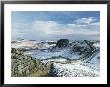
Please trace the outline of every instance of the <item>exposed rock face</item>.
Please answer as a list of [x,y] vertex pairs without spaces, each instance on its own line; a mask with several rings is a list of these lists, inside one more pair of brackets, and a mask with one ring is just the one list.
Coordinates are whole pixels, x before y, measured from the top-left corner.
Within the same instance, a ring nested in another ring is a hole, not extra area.
[[60,39],[59,41],[58,39],[56,46],[60,48],[64,48],[68,46],[69,42],[69,40],[67,39]]
[[[41,74],[45,74],[46,73],[47,75],[48,71],[47,66],[40,62],[40,60],[32,59],[32,57],[22,54],[24,53],[19,49],[12,48],[11,53],[11,75],[12,77],[25,76],[32,76],[30,75],[36,72],[37,75],[35,76],[40,76]],[[41,72],[42,70],[42,73],[39,73],[39,70]]]

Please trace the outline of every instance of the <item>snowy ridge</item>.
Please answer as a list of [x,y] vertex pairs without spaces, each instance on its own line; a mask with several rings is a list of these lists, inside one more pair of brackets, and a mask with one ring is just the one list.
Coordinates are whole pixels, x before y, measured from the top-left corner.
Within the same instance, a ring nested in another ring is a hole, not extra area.
[[28,47],[28,50],[24,50],[24,54],[27,55],[29,55],[35,59],[39,59],[42,63],[49,65],[47,64],[52,64],[50,71],[50,75],[56,77],[95,77],[99,76],[100,72],[100,45],[99,41],[74,41],[70,43],[69,44],[66,48],[60,48],[56,46],[56,43],[53,43],[49,44],[49,42],[43,42],[29,41],[24,40],[20,41],[16,41],[12,42],[12,48],[20,48],[27,49]]
[[51,72],[53,76],[62,77],[95,77],[99,76],[99,72],[95,67],[95,69],[91,67],[86,65],[85,63],[85,65],[77,62],[77,63],[68,64],[54,63],[53,62],[52,70],[53,68],[52,72]]

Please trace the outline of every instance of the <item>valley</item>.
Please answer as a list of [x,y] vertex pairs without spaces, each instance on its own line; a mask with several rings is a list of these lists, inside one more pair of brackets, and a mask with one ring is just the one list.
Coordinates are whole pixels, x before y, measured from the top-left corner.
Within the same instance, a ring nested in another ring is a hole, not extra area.
[[[27,70],[25,70],[25,75],[24,76],[39,77],[47,76],[52,77],[96,77],[100,76],[100,42],[96,40],[81,40],[71,41],[63,39],[61,42],[60,39],[58,43],[58,41],[43,41],[29,40],[23,40],[25,39],[13,41],[12,40],[11,45],[12,49],[16,49],[16,50],[20,49],[25,58],[25,56],[27,56],[31,57],[31,61],[39,61],[39,63],[37,66],[36,63],[34,63],[32,65],[28,65],[30,67],[35,66],[32,68],[36,70],[31,70],[33,71],[32,73],[30,69],[31,74],[26,74],[26,73],[30,73],[29,72],[27,67]],[[20,75],[14,75],[14,74],[11,76],[22,76],[22,73],[24,69],[25,67],[26,69],[26,65],[24,64],[19,63],[20,67],[23,67],[17,70],[22,72],[21,73]],[[36,75],[36,74],[39,70],[39,73],[42,73],[42,75]],[[14,72],[15,72],[14,68],[18,68],[18,66],[15,66],[12,70]],[[16,64],[12,62],[12,67]],[[43,68],[36,68],[40,66]],[[25,60],[27,61],[28,60],[24,58],[24,60]],[[20,59],[19,61],[21,61]],[[27,63],[26,61],[25,63]],[[44,72],[44,76],[43,74]],[[46,72],[46,75],[45,74]]]

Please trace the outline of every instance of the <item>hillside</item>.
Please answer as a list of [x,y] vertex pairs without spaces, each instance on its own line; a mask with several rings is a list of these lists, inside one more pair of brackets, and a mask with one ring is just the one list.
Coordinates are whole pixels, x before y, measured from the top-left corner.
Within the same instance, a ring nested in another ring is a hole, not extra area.
[[16,48],[18,49],[12,48],[11,53],[11,76],[13,77],[17,77],[32,76],[48,76],[49,70],[50,65],[49,67],[49,65],[45,65],[41,62],[39,62],[41,61],[37,59],[37,60],[32,58],[31,56],[25,55],[24,54],[21,49]]
[[[13,43],[12,44],[12,76],[29,76],[42,77],[46,76],[57,77],[96,77],[100,76],[100,45],[99,41],[92,41],[83,40],[79,41],[72,41],[67,44],[66,47],[57,47],[56,42],[41,42],[31,41],[31,43],[27,41],[17,41]],[[36,48],[32,48],[37,44],[39,44],[40,45]],[[27,47],[27,43],[31,45],[29,45]],[[30,44],[33,43],[35,44]]]

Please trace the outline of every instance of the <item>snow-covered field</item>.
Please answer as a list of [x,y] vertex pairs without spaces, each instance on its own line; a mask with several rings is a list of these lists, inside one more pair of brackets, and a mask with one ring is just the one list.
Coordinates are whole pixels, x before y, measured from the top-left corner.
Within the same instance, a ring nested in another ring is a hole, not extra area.
[[69,54],[67,50],[68,49],[65,49],[63,50],[52,52],[47,51],[49,50],[36,50],[26,51],[25,54],[27,54],[28,56],[28,54],[35,58],[40,59],[45,59],[55,57],[61,56],[67,58],[73,59],[77,59],[81,57],[80,55],[76,54]]
[[55,48],[56,44],[49,44],[46,42],[40,43],[42,42],[32,41],[23,40],[21,41],[13,41],[12,45],[11,43],[12,48],[19,48],[27,49],[29,50],[23,52],[27,55],[31,55],[34,58],[39,59],[44,63],[53,62],[53,68],[51,72],[53,73],[53,76],[63,77],[61,76],[70,77],[85,77],[83,76],[94,77],[99,76],[100,70],[100,43],[96,41],[92,41],[94,42],[93,47],[96,50],[91,51],[90,47],[83,41],[75,41],[71,43],[68,47],[63,49]]
[[65,64],[57,63],[53,63],[53,69],[51,73],[54,73],[51,75],[55,76],[62,77],[94,77],[99,76],[99,71],[96,66],[94,68],[94,65],[83,64],[81,63],[76,62],[76,63]]

